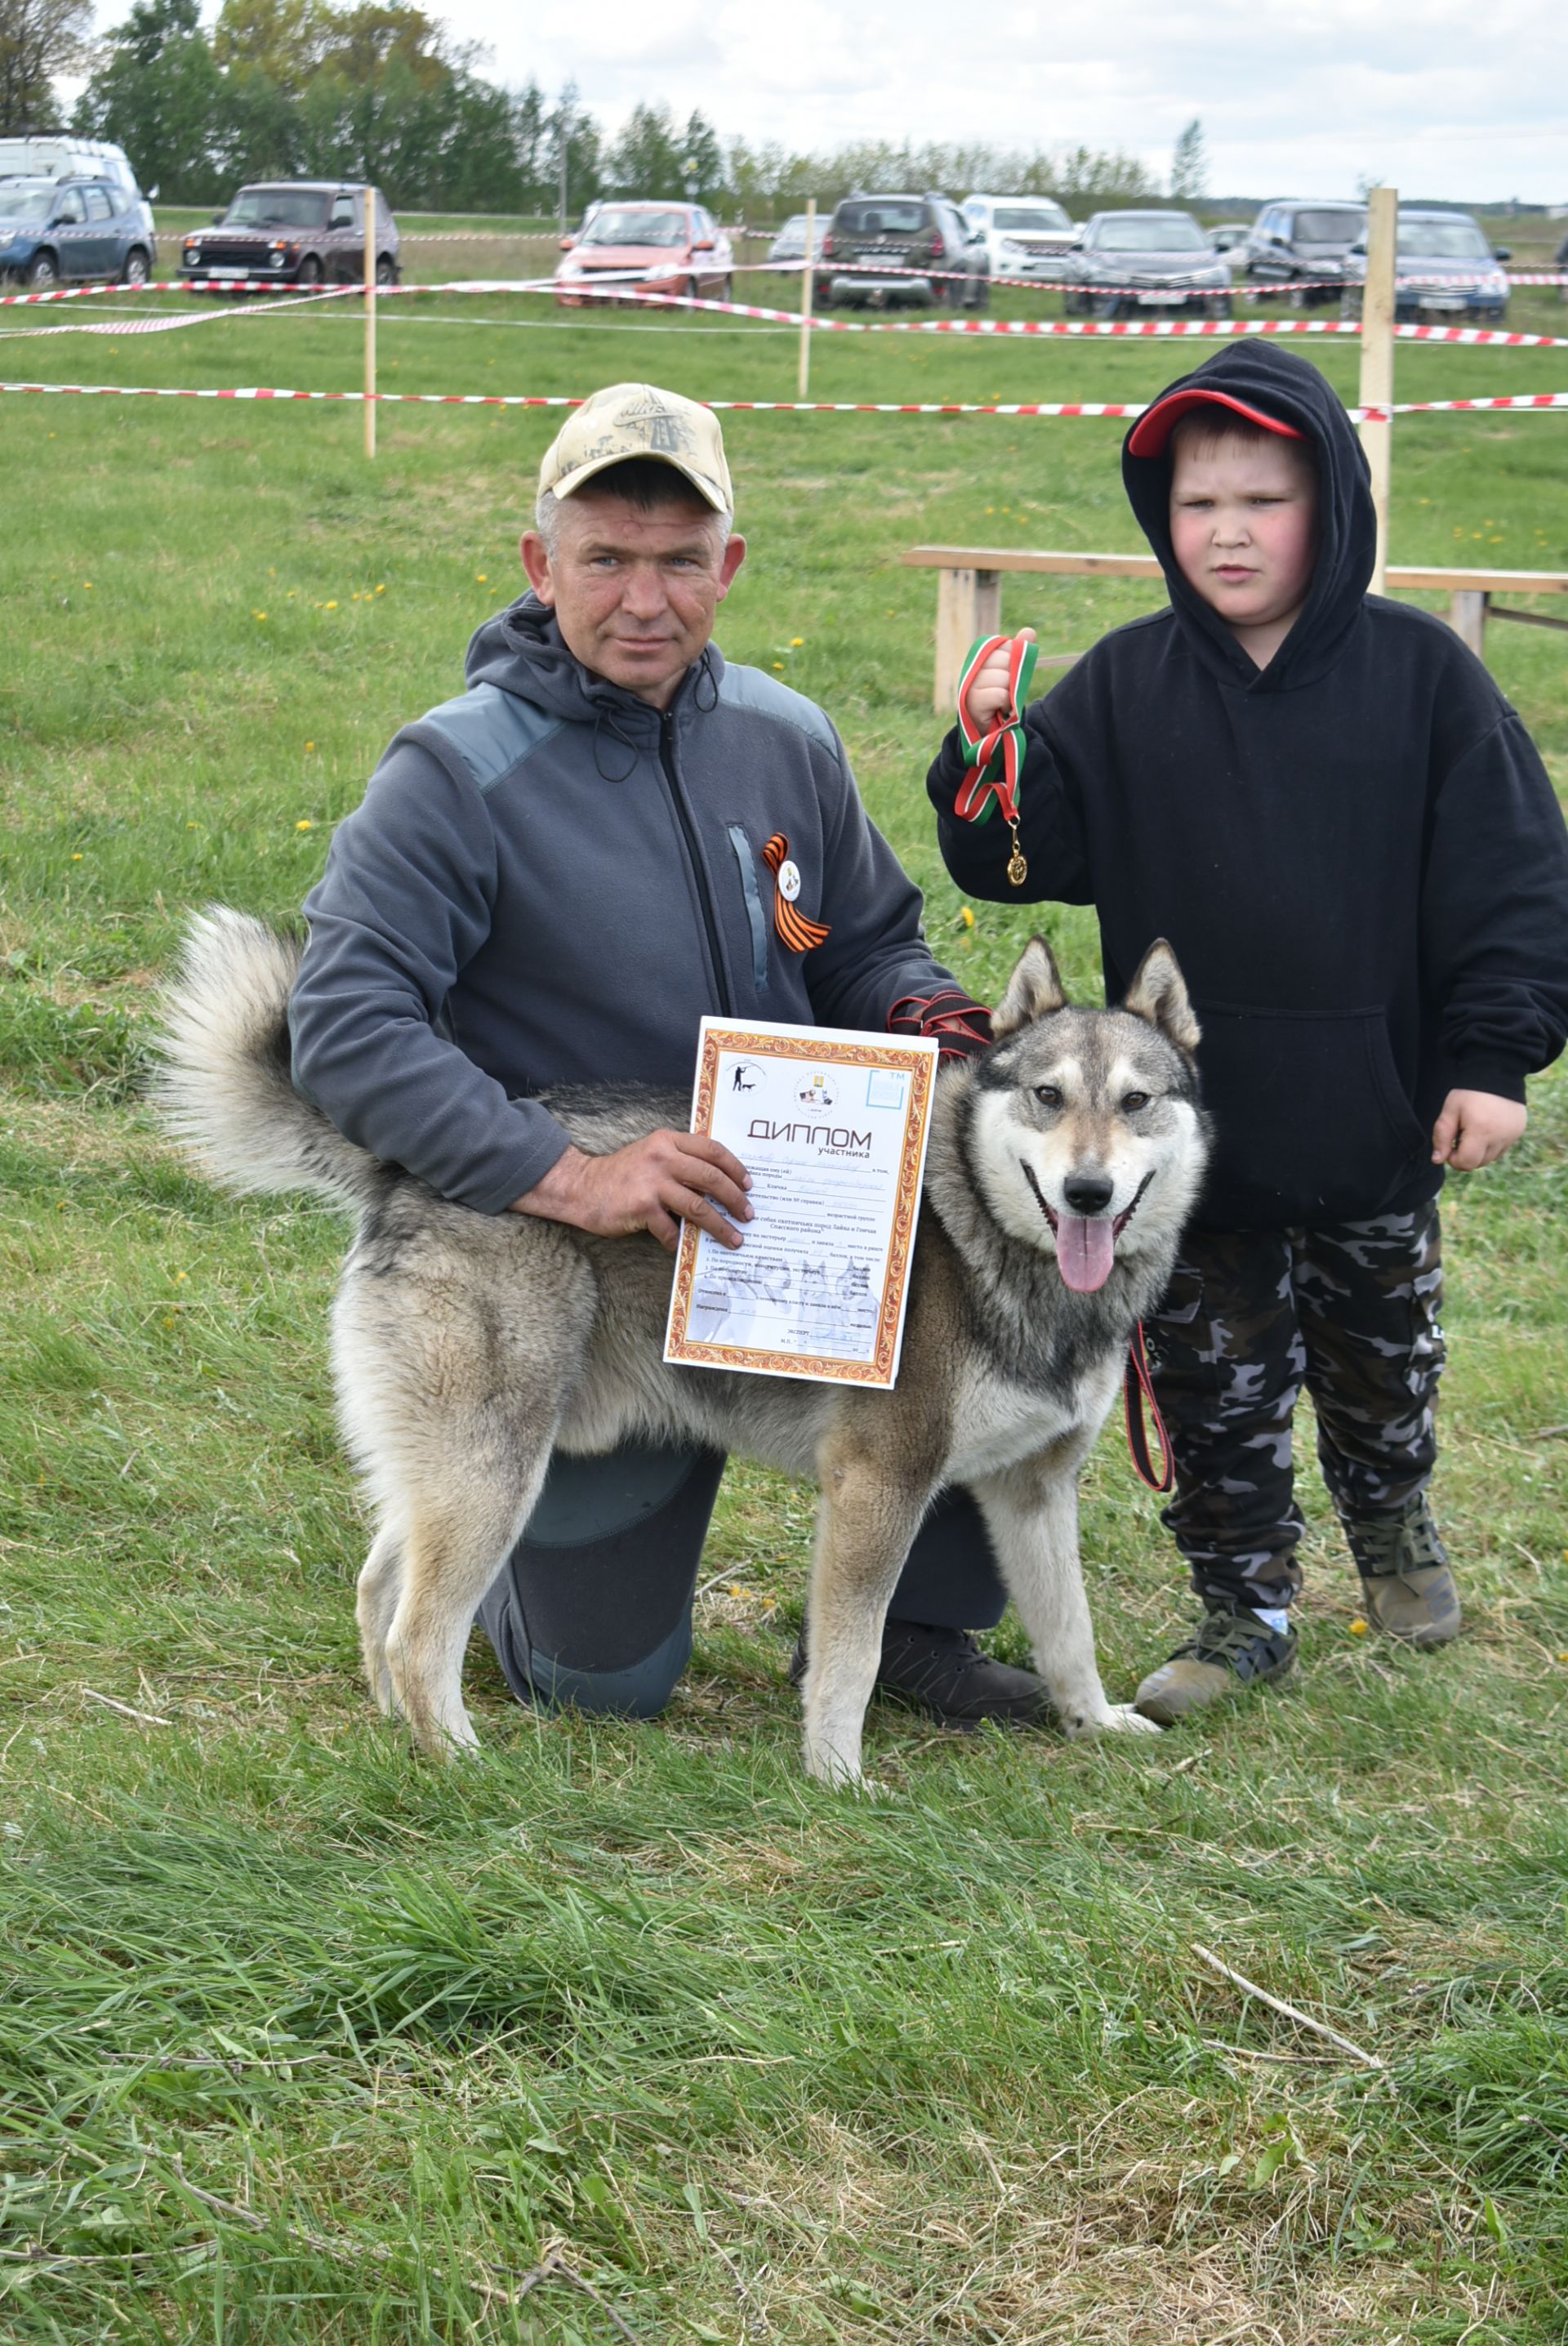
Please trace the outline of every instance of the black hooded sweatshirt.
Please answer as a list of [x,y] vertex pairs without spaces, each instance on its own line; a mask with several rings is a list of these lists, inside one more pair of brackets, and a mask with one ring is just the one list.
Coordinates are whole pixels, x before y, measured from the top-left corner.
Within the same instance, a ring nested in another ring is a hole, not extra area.
[[962,745],[950,733],[929,774],[944,862],[959,887],[979,899],[1093,903],[1098,912],[1107,1000],[1119,1001],[1149,942],[1163,934],[1176,949],[1204,1033],[1198,1058],[1217,1148],[1198,1218],[1207,1228],[1323,1226],[1412,1209],[1441,1186],[1429,1136],[1449,1089],[1458,1086],[1523,1100],[1525,1076],[1553,1061],[1568,1033],[1568,833],[1538,752],[1486,669],[1439,617],[1369,594],[1376,530],[1365,458],[1343,405],[1318,370],[1274,345],[1252,340],[1228,347],[1179,383],[1222,390],[1309,435],[1319,473],[1319,547],[1308,599],[1281,648],[1261,670],[1176,568],[1169,529],[1170,457],[1122,459],[1133,510],[1166,571],[1171,607],[1112,632],[1027,712],[1019,814],[1029,877],[1021,891],[1007,884],[1008,829],[954,818]]

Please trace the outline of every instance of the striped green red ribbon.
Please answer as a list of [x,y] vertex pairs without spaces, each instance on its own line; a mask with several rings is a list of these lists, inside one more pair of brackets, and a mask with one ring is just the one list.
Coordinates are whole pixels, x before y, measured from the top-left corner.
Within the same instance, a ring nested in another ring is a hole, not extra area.
[[[972,770],[954,801],[957,817],[976,822],[987,821],[997,804],[1010,825],[1018,824],[1017,790],[1026,750],[1023,723],[1023,706],[1037,658],[1037,645],[1019,638],[993,636],[976,640],[967,657],[959,680],[957,725],[963,745],[965,767]],[[995,652],[1005,648],[1008,655],[1008,703],[983,730],[972,724],[967,709],[967,695],[976,673]]]

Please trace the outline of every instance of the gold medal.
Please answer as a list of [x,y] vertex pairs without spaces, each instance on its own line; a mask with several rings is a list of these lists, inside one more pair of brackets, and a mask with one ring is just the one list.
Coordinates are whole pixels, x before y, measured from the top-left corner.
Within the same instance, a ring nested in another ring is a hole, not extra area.
[[1012,852],[1006,867],[1006,875],[1009,884],[1015,888],[1022,887],[1027,876],[1028,865],[1020,845],[1017,821],[1011,824],[1012,839]]

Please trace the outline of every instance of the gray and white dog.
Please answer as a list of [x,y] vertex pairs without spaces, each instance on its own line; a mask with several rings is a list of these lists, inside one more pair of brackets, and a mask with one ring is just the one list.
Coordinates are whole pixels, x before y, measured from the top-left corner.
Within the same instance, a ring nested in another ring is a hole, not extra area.
[[[333,1347],[341,1424],[380,1522],[357,1590],[364,1666],[378,1699],[434,1755],[476,1742],[461,1694],[462,1660],[476,1606],[534,1509],[552,1449],[601,1454],[630,1437],[729,1450],[818,1480],[821,1492],[809,1596],[804,1748],[807,1770],[828,1782],[859,1782],[862,1730],[888,1602],[924,1512],[944,1484],[972,1489],[1066,1733],[1158,1731],[1128,1707],[1109,1704],[1099,1677],[1077,1546],[1077,1474],[1117,1393],[1134,1324],[1161,1296],[1206,1166],[1207,1133],[1193,1066],[1198,1031],[1171,948],[1152,944],[1120,1009],[1069,1007],[1048,945],[1032,941],[1013,973],[984,1056],[944,1070],[938,1083],[899,1382],[891,1394],[667,1364],[661,1359],[673,1265],[650,1236],[605,1239],[524,1215],[477,1215],[346,1140],[291,1085],[285,1011],[300,950],[248,916],[219,909],[196,922],[168,1009],[158,1104],[167,1122],[220,1181],[242,1190],[312,1190],[359,1213],[336,1308]],[[604,1153],[687,1117],[677,1095],[605,1089],[545,1095],[579,1147]]]

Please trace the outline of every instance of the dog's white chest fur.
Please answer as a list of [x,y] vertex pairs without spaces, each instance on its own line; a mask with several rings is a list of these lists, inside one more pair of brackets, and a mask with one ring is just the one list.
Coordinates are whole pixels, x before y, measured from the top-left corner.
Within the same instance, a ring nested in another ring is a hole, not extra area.
[[1115,1363],[1074,1382],[1069,1393],[1060,1400],[1025,1388],[983,1366],[972,1369],[961,1386],[955,1408],[950,1479],[962,1482],[1006,1470],[1087,1426],[1096,1428],[1110,1406],[1118,1379]]

